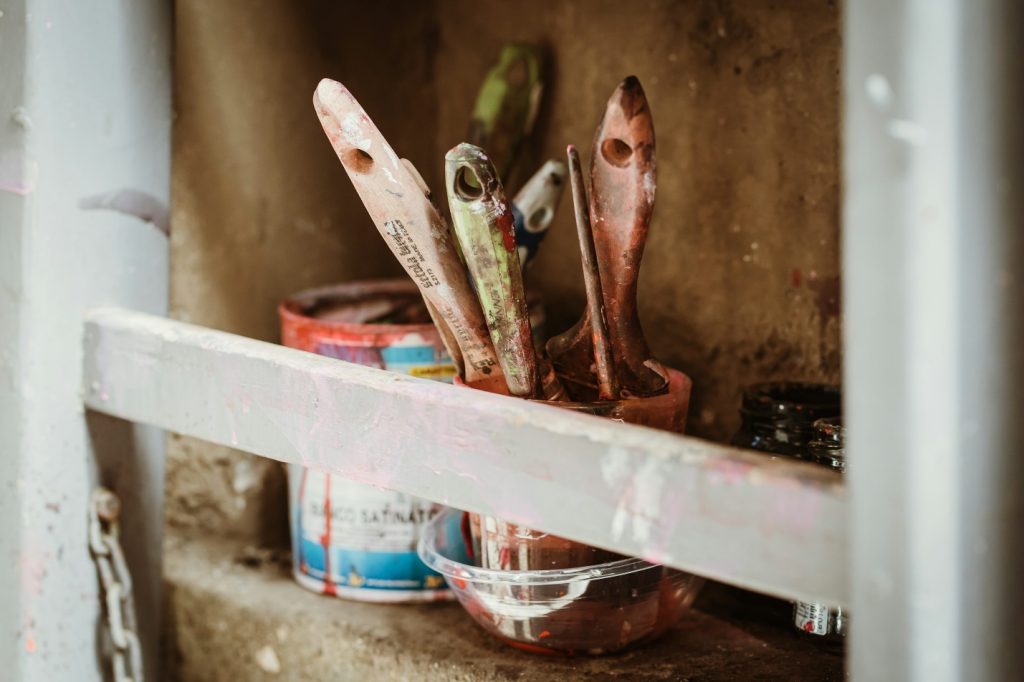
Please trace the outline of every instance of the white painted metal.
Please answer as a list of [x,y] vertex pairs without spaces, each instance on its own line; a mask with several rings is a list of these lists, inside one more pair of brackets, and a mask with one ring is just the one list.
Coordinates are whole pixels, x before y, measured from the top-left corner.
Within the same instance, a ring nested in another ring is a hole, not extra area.
[[1022,260],[1024,212],[1019,195],[1023,159],[1020,123],[1024,115],[1020,3],[992,1],[873,0],[846,3],[844,272],[846,407],[851,498],[852,610],[851,672],[854,680],[999,680],[1020,678],[1024,655],[1016,619],[1022,608],[1024,557],[1018,533],[1024,518],[1022,439]]
[[840,476],[817,466],[772,458],[695,439],[591,417],[543,405],[389,373],[246,338],[134,312],[111,308],[92,311],[86,321],[84,399],[88,408],[288,462],[324,469],[359,481],[403,491],[464,509],[498,516],[627,554],[642,556],[728,582],[777,595],[837,603],[846,603],[845,498]]
[[160,2],[59,2],[55,0],[5,0],[0,5],[0,400],[0,655],[3,680],[100,680],[108,663],[100,659],[100,609],[96,573],[87,548],[87,515],[91,488],[102,479],[125,500],[123,537],[134,578],[149,666],[153,666],[159,613],[160,533],[162,490],[162,433],[97,415],[87,422],[80,395],[82,312],[89,306],[114,303],[159,313],[167,310],[167,237],[149,223],[107,208],[134,211],[159,221],[152,208],[167,205],[170,164],[170,3]]

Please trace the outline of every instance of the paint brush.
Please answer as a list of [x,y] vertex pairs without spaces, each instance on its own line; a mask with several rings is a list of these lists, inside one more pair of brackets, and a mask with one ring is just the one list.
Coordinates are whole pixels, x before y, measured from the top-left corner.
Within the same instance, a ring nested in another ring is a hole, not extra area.
[[472,114],[468,139],[470,143],[486,150],[501,180],[507,181],[522,142],[531,132],[536,118],[543,87],[541,76],[542,53],[537,46],[520,43],[509,43],[502,48],[498,61],[487,74],[476,99]]
[[552,222],[559,202],[566,184],[567,172],[566,165],[561,161],[553,159],[545,162],[542,166],[524,185],[516,195],[513,201],[513,212],[515,220],[515,236],[521,264],[524,272],[536,254],[540,244]]
[[637,77],[630,76],[619,85],[608,102],[604,117],[596,132],[591,158],[591,214],[612,351],[619,385],[633,395],[640,396],[663,392],[668,387],[664,375],[651,367],[661,367],[653,360],[640,323],[637,305],[637,289],[639,270],[653,212],[656,186],[655,136],[652,115],[643,89]]
[[446,186],[454,229],[468,269],[471,274],[497,356],[511,394],[526,397],[538,395],[538,373],[520,265],[514,235],[512,211],[494,166],[481,148],[464,142],[450,150],[445,157]]
[[315,91],[313,103],[327,137],[381,235],[403,267],[417,285],[465,384],[494,392],[506,392],[505,383],[482,312],[471,289],[448,225],[428,198],[429,190],[409,163],[401,161],[357,101],[341,83],[324,78]]
[[[621,82],[609,100],[602,120],[596,132],[591,158],[591,182],[590,213],[615,377],[621,398],[653,395],[667,390],[666,378],[657,370],[661,366],[652,358],[641,327],[637,310],[637,278],[653,209],[655,190],[655,145],[652,115],[639,80],[631,76]],[[576,382],[591,385],[596,382],[589,368],[593,352],[588,311],[582,320],[567,332],[550,340],[547,346],[548,352],[560,373]]]
[[588,201],[579,155],[574,145],[568,145],[567,154],[575,218],[580,245],[587,302],[587,314],[590,324],[591,341],[594,352],[594,364],[598,388],[598,399],[603,400],[613,400],[619,398],[619,389],[613,369],[612,356],[602,294],[602,287],[590,217]]

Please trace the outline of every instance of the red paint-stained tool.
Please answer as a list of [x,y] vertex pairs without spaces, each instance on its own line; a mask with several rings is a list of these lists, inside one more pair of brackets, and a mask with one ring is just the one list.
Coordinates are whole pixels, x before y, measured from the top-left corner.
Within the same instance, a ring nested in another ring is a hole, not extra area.
[[[655,190],[655,142],[652,115],[639,80],[631,76],[621,82],[609,100],[602,121],[597,130],[592,151],[590,212],[615,376],[621,398],[654,395],[666,390],[667,382],[659,363],[652,359],[637,313],[637,278],[653,209]],[[593,387],[596,383],[592,365],[594,355],[589,312],[585,312],[583,319],[567,332],[550,340],[546,348],[559,373],[572,382]]]
[[507,387],[481,310],[467,278],[448,225],[431,202],[424,181],[407,161],[400,160],[358,102],[341,83],[325,78],[319,83],[313,98],[314,106],[326,134],[376,227],[402,266],[417,285],[463,380],[469,385],[494,392],[507,393]]
[[548,358],[536,352],[533,341],[515,235],[512,226],[512,210],[494,168],[485,152],[474,145],[462,143],[446,154],[446,186],[455,234],[465,262],[471,275],[509,391],[513,395],[559,401],[569,399]]
[[590,324],[591,340],[594,351],[594,364],[598,387],[599,400],[613,400],[619,398],[619,389],[613,369],[613,363],[602,294],[602,285],[598,266],[587,195],[579,155],[574,145],[568,145],[567,156],[575,217],[580,245],[587,301],[587,314]]
[[446,187],[454,232],[458,239],[465,262],[472,277],[494,346],[511,394],[523,397],[533,397],[539,393],[536,361],[519,259],[515,241],[512,209],[492,162],[482,149],[472,144],[462,143],[450,150],[445,157]]

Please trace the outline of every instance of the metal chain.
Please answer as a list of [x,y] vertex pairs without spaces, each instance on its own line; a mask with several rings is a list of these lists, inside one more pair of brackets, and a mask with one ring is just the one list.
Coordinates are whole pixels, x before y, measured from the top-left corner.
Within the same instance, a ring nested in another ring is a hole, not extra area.
[[122,505],[116,494],[103,487],[94,490],[89,510],[89,540],[90,550],[97,567],[104,599],[108,631],[114,648],[112,665],[115,682],[144,682],[140,642],[136,634],[136,622],[131,577],[119,541],[119,517]]

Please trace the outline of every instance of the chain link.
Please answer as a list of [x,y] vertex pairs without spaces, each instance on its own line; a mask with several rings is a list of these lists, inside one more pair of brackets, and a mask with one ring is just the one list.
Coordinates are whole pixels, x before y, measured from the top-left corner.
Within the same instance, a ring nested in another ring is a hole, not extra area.
[[89,542],[91,553],[96,564],[104,598],[108,632],[114,648],[112,665],[115,682],[143,682],[143,673],[140,642],[136,634],[136,622],[131,578],[119,541],[119,518],[121,507],[120,499],[111,491],[105,488],[97,488],[93,493],[89,510]]

